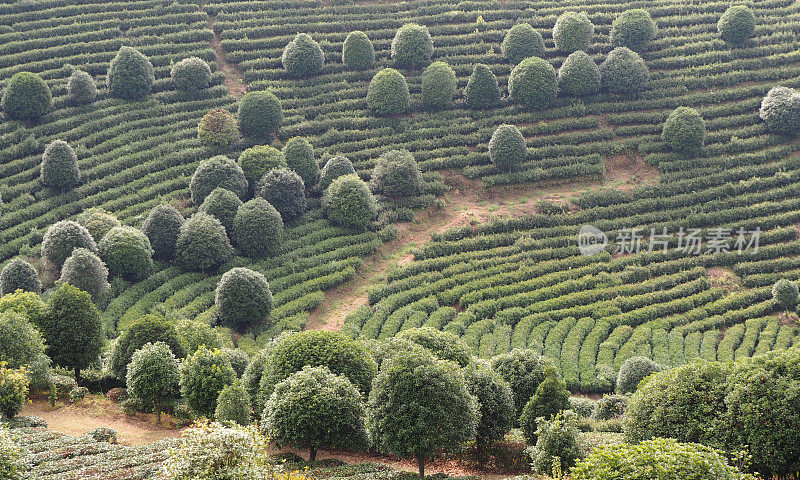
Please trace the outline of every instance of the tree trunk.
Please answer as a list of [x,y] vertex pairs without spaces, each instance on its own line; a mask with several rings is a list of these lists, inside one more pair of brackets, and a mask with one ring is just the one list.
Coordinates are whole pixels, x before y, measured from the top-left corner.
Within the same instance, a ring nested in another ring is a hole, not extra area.
[[317,450],[315,447],[311,447],[309,450],[309,463],[312,464],[315,462],[317,454]]
[[154,405],[156,410],[157,420],[157,425],[160,424],[161,418],[161,395],[156,395],[155,399],[154,400]]
[[78,368],[76,368],[74,369],[76,384],[81,387],[80,369]]
[[417,457],[419,472],[419,476],[424,479],[425,477],[425,455],[421,454],[417,454],[416,457]]

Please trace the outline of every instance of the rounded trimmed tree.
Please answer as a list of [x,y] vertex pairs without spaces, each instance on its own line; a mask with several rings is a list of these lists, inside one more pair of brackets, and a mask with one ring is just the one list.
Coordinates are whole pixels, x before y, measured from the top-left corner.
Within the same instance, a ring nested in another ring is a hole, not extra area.
[[95,240],[99,242],[111,228],[121,225],[121,222],[111,213],[101,208],[92,208],[83,212],[77,217],[77,221],[86,228]]
[[285,145],[282,151],[288,167],[299,175],[307,187],[313,187],[318,183],[320,175],[320,167],[316,160],[313,147],[304,137],[292,137]]
[[427,349],[438,358],[456,363],[461,367],[467,366],[471,360],[470,350],[464,342],[454,334],[437,330],[431,327],[418,327],[401,331],[396,337],[397,338],[410,341]]
[[398,29],[394,38],[391,44],[391,57],[396,65],[400,67],[419,67],[428,64],[433,56],[434,46],[430,33],[427,27],[414,23],[407,23]]
[[207,271],[216,269],[228,260],[233,252],[224,227],[215,217],[199,211],[189,219],[181,226],[175,247],[175,260],[186,269],[192,271]]
[[186,358],[181,367],[180,384],[181,395],[186,401],[190,409],[198,415],[212,418],[217,407],[217,401],[220,393],[225,386],[235,384],[236,374],[224,353],[218,349],[211,350],[202,344],[195,352]]
[[127,370],[126,379],[127,392],[130,397],[139,400],[144,404],[153,405],[153,409],[157,416],[157,424],[160,424],[162,407],[166,401],[174,400],[180,398],[179,390],[180,384],[180,371],[178,361],[168,345],[162,342],[146,344],[134,352]]
[[39,331],[23,314],[12,311],[5,311],[0,314],[0,356],[2,363],[12,368],[29,367],[45,356],[45,347],[43,337]]
[[13,293],[17,290],[21,290],[40,294],[42,289],[42,284],[36,271],[27,261],[20,259],[13,259],[6,264],[0,273],[0,296]]
[[354,31],[349,33],[344,42],[342,53],[342,62],[351,70],[364,70],[372,67],[375,61],[375,51],[372,43],[364,32],[360,31]]
[[419,194],[423,188],[423,182],[418,164],[410,152],[404,149],[402,150],[393,150],[386,152],[379,157],[371,174],[370,185],[371,190],[375,193],[390,197],[411,197]]
[[474,365],[465,370],[465,379],[470,392],[478,402],[480,415],[476,433],[476,442],[479,449],[501,440],[513,427],[516,416],[512,391],[507,382],[497,373],[485,364]]
[[259,138],[269,138],[273,133],[279,129],[283,122],[283,113],[280,100],[270,91],[257,91],[255,92],[249,92],[239,101],[238,113],[239,125],[243,134],[247,136]]
[[784,278],[779,280],[773,284],[772,291],[773,298],[777,304],[786,309],[792,309],[798,305],[798,288],[797,284]]
[[264,258],[270,255],[277,254],[280,250],[283,238],[283,221],[279,212],[263,198],[257,197],[245,203],[239,208],[234,220],[232,230],[232,239],[235,245],[247,256],[251,258]]
[[532,443],[537,439],[538,423],[537,419],[542,418],[549,420],[559,413],[570,408],[569,395],[564,382],[554,367],[545,369],[545,378],[538,386],[534,394],[525,405],[520,416],[520,425],[527,440]]
[[148,343],[163,343],[167,345],[175,356],[180,359],[185,358],[186,354],[181,337],[175,324],[157,315],[148,314],[140,317],[132,322],[121,333],[113,345],[109,361],[109,369],[118,379],[125,380],[128,368],[134,353]]
[[3,92],[0,106],[5,114],[11,119],[25,121],[37,120],[52,109],[52,92],[39,75],[29,72],[18,72],[11,77]]
[[226,233],[230,233],[233,225],[233,220],[239,208],[243,203],[239,197],[229,190],[218,187],[213,190],[205,199],[197,211],[214,216],[225,227]]
[[433,110],[441,109],[452,105],[453,97],[457,94],[456,76],[454,71],[450,65],[442,61],[438,61],[429,65],[424,71],[421,85],[422,101],[426,108]]
[[499,170],[506,171],[510,171],[520,166],[526,159],[528,152],[525,139],[517,127],[513,125],[502,125],[497,128],[493,134],[488,146],[490,160]]
[[267,323],[273,304],[273,296],[268,282],[262,273],[245,268],[236,267],[223,274],[215,290],[215,303],[217,316],[222,324],[238,332],[243,332],[254,326],[261,326]]
[[293,40],[288,43],[284,49],[281,60],[284,68],[287,73],[294,77],[304,77],[316,75],[322,71],[324,66],[325,56],[319,44],[309,35],[305,33],[297,33]]
[[521,413],[528,400],[534,395],[540,383],[545,380],[547,368],[554,366],[552,360],[541,356],[533,350],[515,348],[509,352],[495,356],[491,360],[491,366],[501,377],[509,383],[513,393],[516,412]]
[[153,263],[152,259],[153,251],[147,236],[135,227],[127,226],[118,226],[112,228],[102,239],[98,245],[99,256],[105,263],[108,268],[109,274],[113,277],[119,277],[132,281],[138,281],[147,277],[153,269]]
[[59,281],[63,283],[68,283],[88,293],[96,305],[101,308],[105,307],[110,299],[109,297],[111,286],[108,280],[109,273],[108,269],[98,255],[84,248],[76,248],[63,264]]
[[616,384],[616,392],[620,394],[634,393],[641,381],[649,376],[662,370],[662,367],[649,358],[638,356],[627,358],[622,364],[618,373]]
[[173,258],[175,253],[175,247],[179,234],[181,228],[186,221],[179,211],[171,205],[158,205],[152,209],[142,224],[142,232],[148,237],[154,252],[154,258],[162,260],[169,260]]
[[544,108],[551,105],[556,99],[558,92],[558,84],[555,70],[549,62],[539,57],[530,57],[521,61],[512,71],[508,80],[509,93],[512,100],[525,108],[530,110]]
[[217,401],[217,405],[214,414],[215,421],[228,424],[237,424],[242,426],[246,426],[250,424],[251,410],[250,398],[241,383],[238,381],[233,384],[225,386],[220,392]]
[[501,95],[497,79],[493,72],[485,64],[476,64],[473,68],[473,72],[469,78],[464,90],[464,95],[467,106],[473,109],[483,109],[495,107],[500,105]]
[[584,11],[579,13],[570,11],[564,13],[558,17],[553,29],[553,37],[556,48],[562,52],[569,53],[588,50],[593,40],[595,27]]
[[208,63],[197,57],[193,56],[184,59],[174,64],[171,69],[171,78],[176,89],[187,92],[195,93],[205,89],[210,85],[212,73]]
[[107,83],[110,96],[127,100],[140,100],[147,96],[151,93],[155,81],[153,65],[148,58],[135,48],[127,46],[122,46],[116,56],[110,62],[107,74]]
[[243,172],[250,186],[254,187],[257,182],[270,170],[288,166],[285,157],[281,151],[269,145],[259,145],[248,148],[241,153],[237,161]]
[[48,228],[43,238],[42,245],[42,256],[60,269],[66,259],[71,255],[73,250],[80,247],[85,248],[93,252],[97,252],[97,245],[88,230],[84,227],[76,222],[69,220],[64,220],[54,224]]
[[520,23],[513,26],[506,34],[501,45],[502,53],[508,61],[515,65],[529,57],[542,57],[545,53],[544,43],[541,34],[537,31],[528,23]]
[[583,51],[575,51],[568,56],[562,64],[558,71],[558,79],[559,89],[567,95],[575,96],[590,95],[598,92],[601,85],[601,77],[599,68],[591,57]]
[[717,27],[721,40],[734,45],[740,45],[753,36],[755,31],[755,17],[750,8],[746,5],[735,5],[728,8],[718,22]]
[[771,89],[763,99],[760,108],[759,116],[767,125],[768,129],[772,132],[796,136],[800,134],[800,93],[793,89],[786,87],[779,86]]
[[321,171],[319,185],[322,190],[326,190],[335,179],[345,175],[355,174],[356,173],[353,165],[348,158],[342,155],[337,155],[327,160]]
[[235,194],[240,198],[244,198],[247,194],[248,183],[243,170],[237,163],[227,157],[220,155],[203,161],[199,164],[192,177],[189,187],[192,199],[192,203],[198,206],[202,204],[206,197],[215,189],[219,187],[229,190]]
[[68,80],[67,89],[68,92],[67,97],[71,104],[76,105],[83,105],[93,103],[97,95],[97,87],[92,77],[88,73],[78,69],[74,69]]
[[612,43],[615,47],[626,47],[631,50],[636,51],[641,51],[645,50],[650,42],[656,37],[658,29],[649,12],[643,9],[631,9],[623,12],[612,22],[612,26],[610,34]]
[[66,142],[62,140],[54,140],[48,144],[42,156],[42,160],[40,168],[40,178],[43,185],[54,188],[60,189],[62,192],[79,184],[80,180],[80,173],[76,155],[72,147]]
[[272,169],[264,175],[258,183],[256,189],[256,194],[266,200],[278,210],[283,220],[290,221],[299,217],[306,211],[307,203],[305,193],[305,185],[300,175],[287,168]]
[[404,113],[408,111],[410,104],[410,95],[407,83],[405,77],[398,71],[392,68],[385,68],[376,74],[370,82],[368,88],[366,100],[368,106],[372,112],[378,115],[388,115]]
[[684,106],[681,106],[672,111],[664,123],[662,131],[662,139],[673,151],[691,154],[697,154],[702,148],[705,142],[706,136],[706,127],[704,119],[696,109]]
[[618,47],[611,51],[599,67],[601,78],[601,87],[610,93],[636,94],[645,90],[648,86],[650,78],[649,69],[640,55],[626,47]]
[[222,151],[235,144],[240,140],[239,126],[233,115],[228,111],[224,109],[214,109],[205,114],[198,124],[198,138],[203,146],[212,151]]
[[342,227],[363,230],[369,226],[377,215],[377,203],[368,185],[355,174],[337,177],[325,191],[322,202],[324,214],[331,222]]

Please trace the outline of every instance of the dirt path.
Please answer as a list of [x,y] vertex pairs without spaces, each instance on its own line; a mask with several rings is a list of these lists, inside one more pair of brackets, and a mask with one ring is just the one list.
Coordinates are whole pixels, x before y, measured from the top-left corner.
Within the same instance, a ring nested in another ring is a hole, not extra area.
[[417,213],[414,221],[397,224],[398,234],[394,240],[383,245],[375,253],[364,259],[364,263],[353,279],[325,292],[325,299],[311,314],[306,330],[340,330],[346,316],[360,307],[368,304],[367,292],[369,287],[384,281],[390,271],[413,261],[412,250],[428,242],[434,233],[442,233],[449,229],[483,223],[494,218],[516,218],[536,213],[538,200],[543,198],[551,200],[568,200],[597,184],[580,183],[546,186],[521,185],[486,188],[479,179],[474,180],[452,171],[442,171],[450,190],[443,197],[445,207],[434,206]]
[[[244,82],[242,73],[237,64],[229,63],[226,58],[224,50],[221,45],[221,36],[214,31],[215,16],[208,15],[208,28],[214,32],[214,37],[210,40],[210,45],[214,50],[219,71],[225,75],[224,84],[227,88],[230,94],[237,98],[241,98],[247,91],[248,86]],[[204,2],[200,8],[204,8]]]

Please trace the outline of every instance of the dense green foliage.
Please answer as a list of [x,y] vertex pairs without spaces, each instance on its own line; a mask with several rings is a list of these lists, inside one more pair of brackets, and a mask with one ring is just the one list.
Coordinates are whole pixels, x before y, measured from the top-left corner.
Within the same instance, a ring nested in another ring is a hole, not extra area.
[[544,59],[537,57],[530,57],[521,61],[512,71],[509,77],[509,94],[512,100],[527,109],[532,110],[549,106],[555,101],[558,91],[558,85],[556,73],[552,65]]
[[635,356],[627,359],[622,365],[618,373],[616,384],[616,391],[620,394],[626,394],[635,392],[640,382],[650,375],[658,372],[662,370],[660,366],[650,359],[645,357]]
[[434,110],[445,108],[451,105],[454,97],[457,93],[456,76],[451,66],[445,62],[437,61],[429,65],[424,71],[421,85],[422,101],[426,108]]
[[70,102],[76,105],[81,105],[93,103],[97,95],[97,87],[92,77],[86,72],[75,68],[70,76],[67,84],[68,94],[68,98]]
[[467,346],[456,336],[450,333],[441,331],[428,327],[421,327],[405,330],[399,333],[396,338],[410,341],[424,347],[440,359],[457,363],[461,367],[467,366],[470,361],[470,353]]
[[796,307],[798,303],[798,288],[797,284],[786,279],[779,279],[772,287],[772,296],[777,303],[784,308],[788,309]]
[[29,121],[38,119],[51,110],[52,106],[52,95],[50,89],[38,74],[27,72],[18,72],[12,76],[3,90],[0,106],[5,114],[12,119]]
[[337,155],[328,159],[325,163],[321,171],[319,183],[320,189],[325,191],[336,178],[346,175],[354,174],[356,173],[353,165],[347,157],[341,155]]
[[20,290],[36,293],[40,293],[42,289],[42,284],[36,271],[27,261],[20,259],[14,259],[6,264],[0,273],[0,295],[5,295]]
[[726,10],[724,14],[720,17],[717,27],[720,37],[726,42],[736,45],[741,44],[753,36],[755,31],[755,17],[751,9],[746,5],[733,5]]
[[150,94],[153,88],[155,81],[153,65],[149,59],[137,49],[127,46],[122,46],[117,54],[110,62],[107,74],[107,85],[110,94],[115,97],[127,100],[141,100]]
[[642,51],[646,49],[651,41],[656,37],[658,29],[649,12],[642,9],[631,9],[623,12],[613,21],[611,31],[611,38],[612,44],[616,47],[626,47],[634,51]]
[[409,197],[419,194],[423,187],[423,183],[419,167],[412,154],[406,150],[391,150],[381,155],[378,159],[370,179],[370,189],[375,193],[391,197]]
[[100,308],[105,307],[108,302],[111,288],[109,281],[109,271],[106,265],[97,254],[85,248],[76,248],[63,264],[60,279],[61,283],[68,283],[89,294],[95,304]]
[[231,366],[229,361],[222,351],[218,349],[211,350],[202,345],[193,354],[189,355],[181,367],[180,378],[180,391],[190,409],[198,415],[212,418],[216,409],[218,397],[223,388],[234,383],[235,379],[235,373]]
[[132,281],[142,280],[150,274],[153,268],[152,256],[154,252],[146,235],[136,228],[128,226],[115,226],[107,233],[98,244],[98,254],[108,268],[109,275],[113,277],[117,276]]
[[201,144],[210,151],[215,152],[223,151],[240,141],[239,127],[236,119],[228,110],[222,109],[214,109],[205,114],[197,125],[197,134]]
[[55,140],[47,145],[42,157],[40,177],[43,185],[63,190],[71,188],[77,185],[80,181],[80,173],[76,155],[73,149],[68,143],[61,140]]
[[593,94],[599,91],[601,83],[600,70],[594,61],[588,54],[583,51],[575,51],[568,56],[558,70],[558,83],[560,91],[567,95],[578,96]]
[[495,107],[500,103],[501,95],[497,79],[491,70],[485,64],[476,64],[464,89],[464,95],[467,106],[474,109],[482,109]]
[[769,129],[774,132],[796,136],[800,133],[800,93],[791,88],[779,86],[771,89],[763,99],[761,104],[759,116],[766,124]]
[[489,155],[492,162],[499,170],[509,171],[519,167],[525,160],[527,156],[527,149],[524,137],[516,126],[512,125],[501,125],[495,131],[489,143]]
[[297,77],[303,77],[312,76],[320,73],[324,66],[325,56],[319,44],[313,40],[311,36],[305,33],[298,33],[291,42],[288,43],[284,49],[281,60],[284,68],[288,74]]
[[544,43],[541,34],[532,27],[529,23],[523,22],[515,25],[507,32],[502,42],[501,47],[503,54],[508,61],[515,65],[529,57],[542,57],[545,52]]
[[243,203],[241,199],[234,193],[222,187],[217,187],[207,195],[197,210],[212,216],[221,222],[227,233],[231,233],[234,218],[239,208]]
[[304,182],[300,175],[287,168],[277,168],[269,171],[259,180],[256,186],[256,194],[263,198],[279,212],[283,220],[290,221],[302,216],[307,207]]
[[175,253],[175,248],[181,228],[186,221],[182,215],[172,205],[158,205],[152,209],[142,224],[142,231],[149,239],[154,252],[154,258],[162,260],[167,260],[172,259]]
[[250,424],[251,410],[250,398],[241,383],[237,381],[234,384],[225,386],[220,392],[217,401],[217,405],[214,414],[215,421],[225,423],[246,426]]
[[243,331],[253,326],[263,326],[269,317],[273,304],[273,297],[268,283],[263,274],[246,268],[238,267],[230,270],[223,275],[215,291],[215,303],[219,319],[223,325],[228,326],[237,331]]
[[216,269],[229,259],[233,252],[224,227],[217,219],[207,214],[200,212],[194,215],[181,226],[175,245],[175,259],[182,266],[188,270],[195,271],[203,271]]
[[132,358],[134,353],[148,343],[162,343],[167,345],[175,356],[180,359],[184,358],[186,354],[179,332],[174,323],[156,315],[144,315],[133,322],[120,335],[115,342],[109,360],[109,369],[116,377],[122,380],[126,378],[128,365]]
[[677,108],[666,118],[662,132],[662,138],[674,151],[691,154],[697,154],[704,144],[706,137],[706,125],[704,120],[698,111],[689,107],[682,106]]
[[200,162],[192,178],[189,186],[193,203],[198,206],[202,204],[206,197],[215,189],[219,187],[229,190],[241,198],[244,198],[247,192],[248,183],[245,174],[240,166],[230,158],[220,155]]
[[428,63],[433,55],[434,47],[428,27],[414,23],[408,23],[398,29],[391,44],[391,57],[397,67],[421,67]]
[[589,19],[585,12],[575,13],[577,12],[566,12],[559,16],[553,28],[553,39],[557,49],[568,54],[577,51],[587,51],[591,45],[593,40],[595,26]]
[[21,412],[26,401],[29,390],[29,380],[25,369],[12,369],[7,367],[5,362],[0,362],[0,414],[6,419],[12,419]]
[[375,49],[365,32],[359,31],[353,31],[348,34],[343,44],[342,53],[342,61],[350,70],[363,70],[372,66],[375,61]]
[[209,66],[202,58],[194,57],[188,57],[174,64],[171,69],[171,77],[176,89],[192,93],[196,93],[207,88],[210,84],[212,74]]
[[44,236],[42,242],[42,256],[59,268],[63,265],[64,261],[70,256],[75,248],[85,248],[93,252],[97,252],[97,245],[86,228],[74,221],[65,220],[55,223],[49,227]]
[[556,415],[551,419],[541,418],[537,420],[538,427],[536,431],[536,444],[528,450],[532,460],[531,467],[537,473],[545,475],[552,475],[554,464],[557,460],[560,471],[567,471],[573,467],[578,460],[584,457],[581,447],[580,434],[577,427],[577,415],[570,410]]
[[243,172],[250,186],[253,186],[270,170],[287,166],[286,160],[282,152],[274,147],[267,145],[259,145],[247,149],[242,152],[237,161]]
[[117,217],[101,208],[91,208],[81,213],[77,218],[77,222],[84,226],[89,232],[95,241],[99,242],[111,228],[122,225]]
[[17,368],[34,365],[45,353],[44,339],[37,329],[23,314],[12,311],[0,312],[0,358],[11,368]]
[[643,59],[638,54],[626,47],[618,47],[611,51],[599,67],[601,78],[601,84],[604,89],[612,93],[639,93],[645,90],[648,86],[650,79],[650,75],[649,70]]
[[283,123],[283,112],[280,100],[271,91],[256,91],[249,92],[240,100],[238,110],[238,119],[241,130],[244,135],[259,138],[267,138],[274,132],[280,128]]
[[514,425],[516,415],[511,388],[499,375],[487,365],[473,365],[465,371],[465,379],[469,391],[477,400],[479,407],[479,419],[476,431],[476,441],[481,446],[502,440]]
[[152,404],[159,421],[164,401],[170,401],[178,398],[179,391],[180,375],[178,360],[170,348],[166,343],[158,342],[154,343],[147,343],[133,353],[126,375],[127,395],[148,405]]
[[509,352],[492,358],[491,363],[492,368],[505,380],[509,383],[513,394],[516,413],[521,414],[525,406],[537,390],[539,386],[546,378],[546,371],[552,364],[550,360],[540,357],[535,351],[520,349],[514,349]]
[[325,191],[322,202],[325,215],[334,224],[358,230],[366,229],[372,222],[377,214],[377,204],[367,184],[354,174],[337,177]]
[[404,113],[409,109],[410,99],[409,89],[405,77],[398,71],[392,68],[385,68],[377,73],[369,84],[366,98],[367,104],[372,111],[378,115],[388,115]]
[[246,255],[252,258],[264,258],[269,255],[273,255],[280,251],[284,235],[283,221],[279,212],[263,198],[257,197],[240,206],[233,221],[231,236],[233,243]]
[[282,151],[288,167],[299,175],[307,187],[314,187],[319,180],[320,174],[320,167],[316,160],[313,147],[304,137],[293,137],[287,141]]
[[559,376],[555,368],[551,367],[546,369],[544,379],[538,386],[534,394],[525,405],[520,416],[520,425],[526,438],[532,442],[536,440],[539,427],[538,418],[549,420],[559,413],[570,408],[569,397],[565,382]]

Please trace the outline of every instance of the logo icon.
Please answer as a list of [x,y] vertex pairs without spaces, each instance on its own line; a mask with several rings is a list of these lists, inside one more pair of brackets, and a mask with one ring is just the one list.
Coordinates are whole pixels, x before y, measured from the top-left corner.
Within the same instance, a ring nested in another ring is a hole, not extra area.
[[597,228],[591,225],[582,225],[579,231],[578,238],[578,245],[580,253],[585,256],[590,256],[604,251],[608,243],[608,238],[606,234]]

